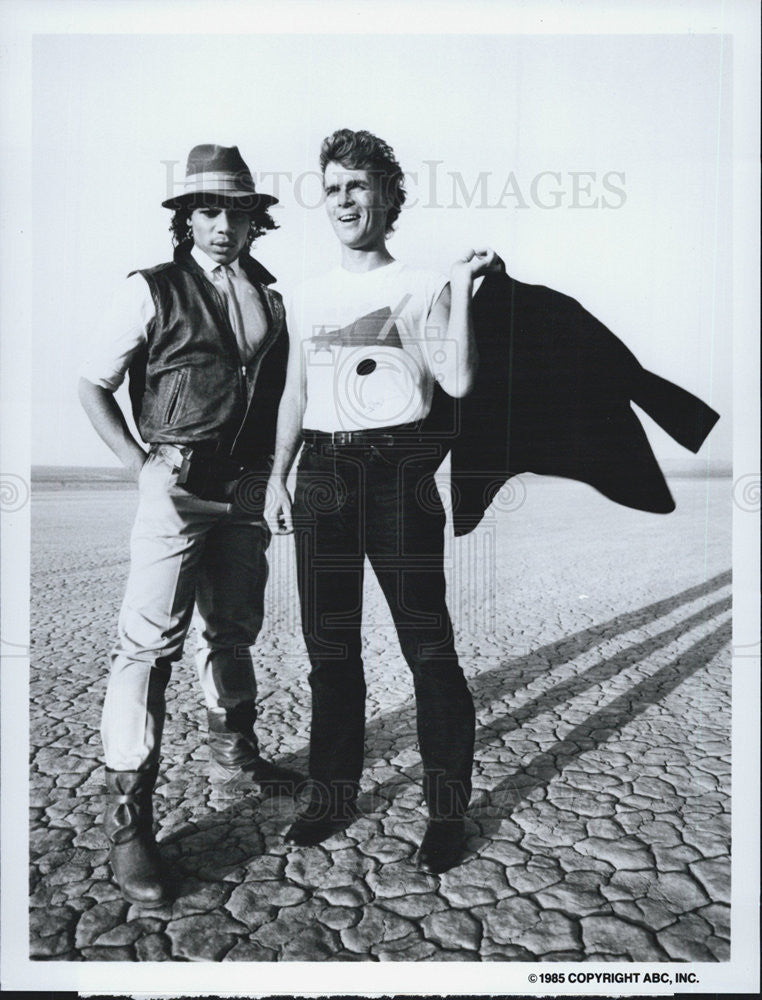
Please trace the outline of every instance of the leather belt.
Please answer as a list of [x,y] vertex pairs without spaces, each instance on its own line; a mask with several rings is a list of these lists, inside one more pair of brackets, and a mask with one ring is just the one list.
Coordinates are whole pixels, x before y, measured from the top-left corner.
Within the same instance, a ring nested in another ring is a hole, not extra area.
[[365,429],[329,432],[307,429],[302,431],[304,442],[315,445],[325,445],[333,447],[359,447],[372,445],[383,446],[407,445],[421,443],[431,443],[430,439],[421,434],[419,425],[414,423],[381,429]]
[[205,457],[218,456],[223,458],[230,457],[219,451],[219,445],[215,442],[182,443],[154,442],[149,447],[150,453],[157,453],[172,459],[179,464],[194,457]]
[[194,445],[162,443],[153,443],[151,447],[151,452],[158,455],[162,460],[171,463],[173,470],[177,475],[176,483],[200,498],[222,502],[228,502],[242,478],[246,473],[246,469],[235,459],[216,450],[216,446]]

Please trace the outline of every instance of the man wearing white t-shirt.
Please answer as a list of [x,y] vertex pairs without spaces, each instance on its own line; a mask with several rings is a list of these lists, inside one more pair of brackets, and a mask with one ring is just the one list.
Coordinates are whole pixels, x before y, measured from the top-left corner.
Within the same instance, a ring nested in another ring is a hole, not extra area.
[[[449,280],[434,271],[406,266],[392,257],[385,244],[405,200],[402,171],[390,146],[371,134],[343,129],[324,140],[320,157],[328,216],[341,245],[341,265],[322,278],[302,285],[290,311],[290,349],[286,385],[279,409],[275,459],[269,486],[268,519],[274,531],[295,531],[302,625],[311,665],[312,721],[310,748],[311,800],[285,836],[296,845],[318,844],[352,820],[363,765],[365,685],[360,645],[364,562],[367,556],[390,608],[405,659],[413,676],[429,824],[418,854],[421,868],[442,873],[460,860],[464,835],[464,815],[470,798],[474,735],[474,706],[457,657],[445,595],[443,556],[445,516],[433,477],[442,457],[442,445],[423,425],[431,409],[436,381],[452,397],[469,392],[477,364],[470,314],[473,281],[479,276],[503,267],[492,250],[471,250],[453,265]],[[293,510],[285,482],[291,465],[302,442]]]

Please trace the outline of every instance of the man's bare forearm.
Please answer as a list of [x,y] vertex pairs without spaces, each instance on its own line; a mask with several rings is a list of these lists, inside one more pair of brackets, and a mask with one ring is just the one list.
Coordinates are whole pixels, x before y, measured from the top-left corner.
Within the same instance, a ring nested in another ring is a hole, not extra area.
[[278,416],[274,459],[271,477],[285,482],[294,459],[301,443],[302,435],[302,425],[303,405],[296,394],[283,395],[279,408]]
[[274,461],[269,481],[265,506],[265,517],[273,534],[284,534],[291,533],[294,527],[291,507],[291,499],[286,484],[287,477],[301,442],[302,419],[304,408],[304,396],[299,372],[292,367],[280,404],[278,412]]
[[470,274],[462,272],[451,274],[450,285],[450,311],[447,332],[447,339],[454,347],[452,371],[446,392],[454,396],[464,396],[471,390],[478,366],[478,355],[473,328],[471,304],[473,291],[473,279]]
[[119,459],[125,467],[131,470],[136,475],[141,469],[147,454],[130,432],[124,416],[111,391],[90,382],[84,378],[80,378],[78,387],[79,399],[94,428],[103,441]]
[[429,325],[440,334],[436,339],[427,340],[426,346],[429,357],[430,370],[447,394],[456,397],[464,396],[472,387],[478,364],[478,357],[471,316],[471,300],[473,288],[473,280],[466,270],[459,273],[454,267],[451,280],[444,288],[429,317]]
[[445,361],[432,368],[442,387],[449,395],[459,397],[466,395],[473,386],[479,362],[472,316],[472,303],[474,280],[488,273],[504,273],[504,264],[497,254],[489,248],[469,250],[451,266],[449,284],[432,311],[433,324],[447,331],[443,342],[439,345]]

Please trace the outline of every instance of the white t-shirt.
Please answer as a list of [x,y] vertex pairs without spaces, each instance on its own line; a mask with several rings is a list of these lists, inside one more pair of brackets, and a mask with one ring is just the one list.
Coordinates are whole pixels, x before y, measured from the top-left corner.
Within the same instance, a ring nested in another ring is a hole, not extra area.
[[428,316],[447,283],[447,277],[433,270],[411,267],[397,261],[360,274],[337,267],[324,276],[307,281],[297,290],[289,311],[289,326],[301,345],[303,370],[306,376],[307,398],[303,427],[327,432],[396,426],[424,418],[429,412],[434,386],[431,357],[446,331],[432,328]]

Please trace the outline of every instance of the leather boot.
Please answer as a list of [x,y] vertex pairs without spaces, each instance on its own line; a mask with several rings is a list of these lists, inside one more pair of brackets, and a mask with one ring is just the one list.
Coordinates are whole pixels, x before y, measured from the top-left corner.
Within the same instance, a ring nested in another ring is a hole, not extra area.
[[208,711],[208,732],[210,756],[210,779],[212,787],[212,802],[217,803],[238,800],[241,796],[256,788],[267,797],[282,795],[293,796],[304,781],[304,776],[299,772],[271,763],[260,755],[258,742],[254,732],[256,709],[253,702],[246,702],[225,711]]
[[152,793],[158,770],[155,765],[151,770],[132,772],[106,769],[106,781],[108,796],[103,823],[110,845],[110,861],[113,872],[125,900],[148,908],[162,906],[167,900],[161,876],[159,855],[153,830]]

